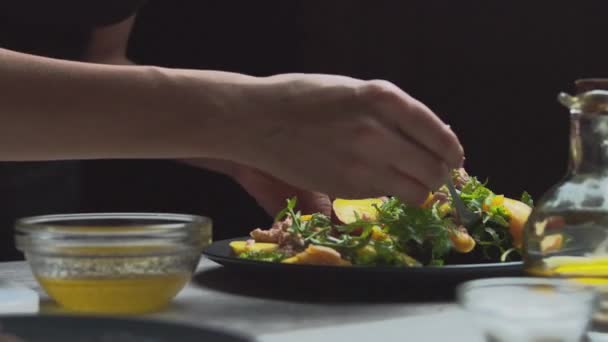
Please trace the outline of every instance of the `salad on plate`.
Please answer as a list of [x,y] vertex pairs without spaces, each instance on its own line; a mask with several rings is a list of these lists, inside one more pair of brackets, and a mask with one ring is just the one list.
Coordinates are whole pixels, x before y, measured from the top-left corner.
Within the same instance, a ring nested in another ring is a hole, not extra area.
[[[297,198],[288,199],[286,207],[276,215],[273,226],[268,229],[258,228],[250,232],[249,240],[233,241],[229,245],[236,257],[258,261],[297,264],[345,266],[385,266],[410,267],[514,261],[520,260],[519,252],[522,242],[524,225],[532,210],[533,202],[529,194],[525,192],[517,200],[495,193],[476,178],[468,175],[464,169],[452,170],[451,176],[458,194],[468,208],[481,217],[475,225],[468,227],[462,225],[453,204],[448,189],[444,186],[431,193],[421,206],[411,206],[394,197],[359,199],[334,199],[332,218],[320,213],[302,213],[296,210]],[[563,240],[557,238],[545,244],[546,249],[560,249]]]

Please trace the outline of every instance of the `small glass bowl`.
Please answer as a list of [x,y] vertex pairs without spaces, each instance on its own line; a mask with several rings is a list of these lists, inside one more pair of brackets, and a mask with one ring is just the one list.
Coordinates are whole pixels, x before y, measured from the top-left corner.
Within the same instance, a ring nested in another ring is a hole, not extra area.
[[151,312],[163,309],[189,281],[200,259],[202,249],[211,242],[212,222],[209,218],[191,215],[143,213],[103,213],[99,214],[75,214],[39,216],[20,219],[16,224],[16,244],[18,249],[23,252],[37,280],[48,295],[64,308],[74,311],[101,314],[131,314]]
[[488,342],[517,341],[521,342],[534,341],[580,341],[585,334],[596,306],[597,293],[595,289],[566,279],[557,279],[525,277],[521,278],[498,278],[475,280],[464,283],[456,290],[459,303],[469,314],[483,332]]

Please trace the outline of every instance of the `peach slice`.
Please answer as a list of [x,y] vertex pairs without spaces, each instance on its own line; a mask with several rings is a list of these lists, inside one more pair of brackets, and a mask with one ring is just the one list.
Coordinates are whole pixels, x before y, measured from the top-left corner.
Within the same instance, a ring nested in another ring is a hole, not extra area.
[[377,219],[377,211],[374,205],[381,206],[384,200],[380,198],[358,199],[354,200],[348,199],[338,199],[333,200],[333,210],[339,221],[345,224],[356,222],[356,215],[363,220],[372,221]]
[[546,253],[558,251],[562,248],[564,239],[562,234],[552,234],[544,237],[540,244],[541,252]]
[[519,248],[522,246],[523,233],[524,227],[531,213],[532,209],[531,207],[524,203],[516,200],[505,197],[502,204],[508,212],[510,217],[509,226],[509,230],[511,235],[513,239],[513,243],[514,247]]
[[349,261],[342,259],[340,253],[332,248],[322,246],[310,245],[304,251],[290,258],[283,260],[282,263],[297,264],[320,265],[327,265],[348,266],[352,264]]
[[468,234],[467,230],[463,226],[455,229],[450,230],[449,236],[454,248],[454,250],[460,253],[468,253],[472,251],[475,247],[476,243],[472,236]]
[[274,243],[257,242],[250,244],[246,241],[233,241],[229,244],[235,254],[238,255],[247,252],[272,252],[278,249],[278,244]]

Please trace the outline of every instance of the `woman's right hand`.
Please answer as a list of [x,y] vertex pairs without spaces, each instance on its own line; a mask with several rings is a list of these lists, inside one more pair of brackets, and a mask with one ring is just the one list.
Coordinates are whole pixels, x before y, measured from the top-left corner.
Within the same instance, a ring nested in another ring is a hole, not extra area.
[[297,187],[347,198],[360,198],[392,194],[411,204],[422,203],[430,191],[442,185],[448,175],[449,169],[460,167],[464,157],[463,150],[456,135],[427,107],[387,81],[364,81],[341,76],[298,74],[286,74],[267,78],[245,90],[239,116],[234,117],[233,135],[225,142],[231,147],[231,159],[267,172]]
[[14,52],[0,48],[0,89],[3,97],[0,103],[0,161],[60,160],[69,159],[164,158],[168,159],[201,158],[219,159],[254,168],[298,189],[352,198],[390,194],[412,203],[422,203],[428,190],[438,187],[448,175],[448,169],[458,167],[463,157],[463,151],[455,135],[428,108],[388,82],[359,80],[341,76],[289,74],[263,78],[209,70],[170,69],[150,66],[118,66],[65,61]]

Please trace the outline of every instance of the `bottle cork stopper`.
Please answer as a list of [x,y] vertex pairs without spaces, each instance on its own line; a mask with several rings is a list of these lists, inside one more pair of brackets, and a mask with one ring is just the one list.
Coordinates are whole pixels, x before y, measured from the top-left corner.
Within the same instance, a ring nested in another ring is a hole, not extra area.
[[575,81],[576,94],[581,94],[589,91],[596,90],[608,90],[608,78],[587,78],[585,79],[580,79]]

